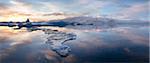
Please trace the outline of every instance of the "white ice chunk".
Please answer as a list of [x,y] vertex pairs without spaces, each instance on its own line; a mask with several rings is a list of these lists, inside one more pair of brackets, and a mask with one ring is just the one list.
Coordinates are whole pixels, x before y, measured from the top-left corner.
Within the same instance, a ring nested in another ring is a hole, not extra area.
[[71,51],[70,47],[66,45],[64,45],[64,43],[71,40],[75,40],[76,39],[76,35],[72,33],[68,33],[62,32],[55,30],[47,29],[42,30],[46,33],[45,34],[49,35],[47,37],[47,39],[46,44],[50,45],[50,48],[58,54],[63,57],[64,57],[68,56],[70,51]]

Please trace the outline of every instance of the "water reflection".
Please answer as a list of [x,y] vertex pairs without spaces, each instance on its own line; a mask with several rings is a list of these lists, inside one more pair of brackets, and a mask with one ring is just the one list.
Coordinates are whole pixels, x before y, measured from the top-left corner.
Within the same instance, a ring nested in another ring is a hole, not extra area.
[[48,45],[45,44],[45,39],[46,35],[41,31],[28,32],[20,30],[16,31],[9,29],[5,28],[5,30],[0,29],[0,62],[3,63],[48,63],[52,62],[53,63],[89,63],[96,62],[94,63],[105,62],[148,62],[149,58],[148,59],[149,49],[149,45],[148,47],[149,41],[149,33],[148,28],[150,27],[142,27],[138,28],[128,27],[118,27],[110,29],[100,29],[86,30],[62,28],[58,28],[50,27],[52,29],[56,29],[60,31],[74,33],[77,35],[77,39],[75,41],[71,41],[64,43],[67,45],[72,49],[71,55],[65,58],[61,58],[58,54],[53,51],[49,49],[48,50]]

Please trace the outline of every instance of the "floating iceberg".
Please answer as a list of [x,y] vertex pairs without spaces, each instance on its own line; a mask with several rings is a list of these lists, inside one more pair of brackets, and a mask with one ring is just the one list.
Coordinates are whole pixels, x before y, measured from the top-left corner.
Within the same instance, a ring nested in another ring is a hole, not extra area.
[[64,57],[68,56],[70,51],[71,51],[70,47],[66,45],[64,45],[64,43],[71,40],[75,40],[76,39],[76,35],[72,33],[60,32],[62,31],[48,29],[46,29],[42,30],[46,33],[44,34],[47,34],[47,39],[46,44],[48,44],[53,51],[54,51],[61,56]]

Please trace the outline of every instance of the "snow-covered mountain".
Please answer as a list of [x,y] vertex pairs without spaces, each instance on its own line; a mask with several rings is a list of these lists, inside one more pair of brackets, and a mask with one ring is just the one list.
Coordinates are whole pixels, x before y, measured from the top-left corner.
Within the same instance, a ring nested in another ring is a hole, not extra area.
[[149,22],[148,21],[134,20],[121,20],[109,18],[98,17],[94,17],[82,16],[77,16],[79,17],[65,18],[67,19],[57,20],[52,20],[55,22],[60,22],[67,23],[67,26],[65,26],[69,28],[84,29],[88,29],[103,28],[110,28],[120,26],[140,26],[138,25],[142,26],[140,25],[145,26],[147,26]]

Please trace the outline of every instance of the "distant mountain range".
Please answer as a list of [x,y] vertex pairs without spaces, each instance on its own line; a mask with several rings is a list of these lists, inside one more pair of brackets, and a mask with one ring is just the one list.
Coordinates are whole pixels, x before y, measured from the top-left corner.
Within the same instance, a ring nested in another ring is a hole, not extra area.
[[64,26],[68,28],[73,28],[80,29],[78,28],[83,29],[87,29],[91,28],[89,29],[102,28],[110,28],[120,26],[148,26],[149,21],[135,20],[120,20],[108,18],[96,17],[91,17],[83,16],[78,16],[80,17],[65,18],[67,19],[57,20],[53,20],[49,22],[53,22],[54,24],[58,24],[60,26],[64,27]]

